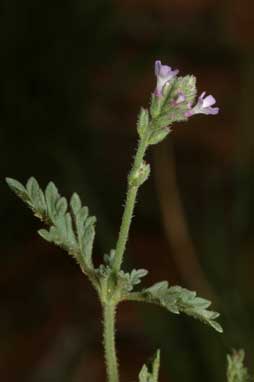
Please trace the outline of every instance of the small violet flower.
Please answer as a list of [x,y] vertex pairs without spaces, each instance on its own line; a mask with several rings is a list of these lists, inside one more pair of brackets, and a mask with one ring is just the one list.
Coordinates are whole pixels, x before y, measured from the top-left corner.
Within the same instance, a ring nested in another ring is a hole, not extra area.
[[155,74],[157,78],[157,83],[155,91],[155,95],[160,97],[161,95],[162,97],[162,91],[165,84],[167,83],[174,77],[179,73],[179,70],[172,70],[170,66],[164,65],[161,64],[161,61],[157,60],[156,62],[155,60]]
[[196,114],[204,114],[209,115],[209,114],[213,115],[218,114],[219,110],[219,108],[217,107],[212,107],[216,102],[215,98],[211,95],[209,95],[205,97],[206,92],[203,92],[199,98],[197,103],[194,107],[190,108],[191,109],[185,113],[186,117],[189,117]]

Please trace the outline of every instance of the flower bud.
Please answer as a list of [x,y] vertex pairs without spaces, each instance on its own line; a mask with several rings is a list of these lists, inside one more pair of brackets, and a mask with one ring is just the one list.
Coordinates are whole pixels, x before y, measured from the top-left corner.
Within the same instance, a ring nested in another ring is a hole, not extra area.
[[133,169],[129,175],[128,181],[130,186],[137,187],[141,186],[148,178],[150,174],[150,165],[143,161],[139,167],[135,169],[136,168]]

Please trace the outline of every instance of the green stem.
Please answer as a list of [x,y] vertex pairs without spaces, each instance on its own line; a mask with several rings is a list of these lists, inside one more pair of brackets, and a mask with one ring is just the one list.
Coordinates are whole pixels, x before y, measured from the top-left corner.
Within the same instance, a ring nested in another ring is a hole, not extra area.
[[115,344],[115,317],[116,309],[115,305],[109,304],[104,304],[103,309],[104,339],[104,343],[105,357],[107,372],[108,382],[119,382],[118,366],[117,359]]
[[[117,273],[121,268],[122,263],[130,228],[133,212],[135,205],[136,198],[138,190],[138,186],[128,185],[126,201],[121,224],[118,240],[116,246],[115,258],[113,266],[114,271]],[[133,166],[132,171],[138,169],[142,163],[148,145],[147,143],[149,135],[148,132],[139,142],[138,148],[135,157]]]

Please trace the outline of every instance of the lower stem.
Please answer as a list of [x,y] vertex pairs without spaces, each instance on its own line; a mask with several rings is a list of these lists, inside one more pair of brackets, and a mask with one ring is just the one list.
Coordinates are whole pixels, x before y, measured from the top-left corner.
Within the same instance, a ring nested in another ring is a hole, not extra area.
[[117,359],[115,344],[115,320],[116,306],[111,304],[104,304],[103,309],[103,321],[104,331],[103,335],[104,339],[104,345],[105,357],[107,373],[108,382],[119,382],[118,364]]

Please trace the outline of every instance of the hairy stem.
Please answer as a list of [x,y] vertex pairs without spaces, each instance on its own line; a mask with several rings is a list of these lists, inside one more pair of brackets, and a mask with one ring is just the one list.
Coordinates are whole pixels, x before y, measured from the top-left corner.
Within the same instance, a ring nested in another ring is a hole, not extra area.
[[[138,190],[138,186],[129,185],[128,185],[126,201],[121,224],[118,240],[116,246],[115,258],[113,266],[114,271],[117,273],[121,268],[122,263],[130,228],[132,218],[135,205],[136,198]],[[148,144],[148,138],[149,136],[147,132],[139,142],[132,169],[132,171],[138,169],[142,163]]]
[[119,382],[118,365],[115,344],[115,320],[116,306],[112,304],[103,304],[103,317],[104,333],[103,332],[104,339],[104,343],[105,359],[107,371],[108,382]]

